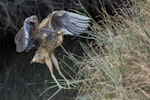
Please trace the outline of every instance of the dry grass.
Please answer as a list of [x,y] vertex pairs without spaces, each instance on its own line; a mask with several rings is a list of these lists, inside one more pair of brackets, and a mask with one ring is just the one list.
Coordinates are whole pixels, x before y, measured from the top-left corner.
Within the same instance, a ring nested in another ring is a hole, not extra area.
[[[73,55],[68,53],[68,57],[72,60],[79,69],[78,73],[76,75],[76,81],[80,84],[76,86],[79,90],[77,99],[94,100],[146,100],[150,99],[150,32],[150,20],[149,22],[150,16],[150,9],[149,5],[143,2],[139,2],[134,4],[132,8],[128,9],[129,8],[120,9],[121,15],[117,14],[113,17],[105,14],[103,22],[103,28],[95,23],[93,21],[93,25],[91,28],[92,32],[88,32],[93,36],[88,38],[94,38],[95,43],[90,43],[87,45],[81,43],[81,47],[83,48],[85,56],[80,60],[76,59]],[[106,48],[102,48],[102,44],[104,44]]]

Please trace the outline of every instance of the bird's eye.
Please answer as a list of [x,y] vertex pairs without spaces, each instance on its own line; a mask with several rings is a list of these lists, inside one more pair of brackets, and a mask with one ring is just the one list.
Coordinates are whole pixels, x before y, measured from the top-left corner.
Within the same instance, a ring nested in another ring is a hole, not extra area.
[[34,22],[30,22],[30,25],[34,25],[36,23]]
[[35,27],[35,23],[33,22],[29,22],[31,30],[32,29],[36,28]]

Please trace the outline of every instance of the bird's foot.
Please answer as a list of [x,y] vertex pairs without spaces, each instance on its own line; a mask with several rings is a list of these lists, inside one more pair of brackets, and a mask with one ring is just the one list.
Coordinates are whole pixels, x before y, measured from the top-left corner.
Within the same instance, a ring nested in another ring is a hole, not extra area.
[[64,87],[62,85],[58,84],[57,85],[59,89],[64,89]]
[[59,84],[57,84],[58,88],[61,89],[71,89],[68,87],[66,87]]
[[71,89],[70,82],[69,81],[65,79],[66,83],[67,81],[67,85],[68,87],[66,88]]
[[56,82],[59,89],[71,89],[70,82],[67,80],[65,80],[67,84],[67,86],[63,86],[57,82]]
[[55,79],[53,78],[55,81],[59,89],[68,89],[68,88],[61,85],[56,79],[55,77]]

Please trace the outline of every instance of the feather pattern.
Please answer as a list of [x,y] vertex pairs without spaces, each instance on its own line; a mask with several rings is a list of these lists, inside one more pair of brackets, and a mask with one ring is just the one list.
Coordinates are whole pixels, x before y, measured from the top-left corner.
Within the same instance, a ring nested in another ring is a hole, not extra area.
[[33,48],[36,47],[37,41],[45,41],[47,36],[49,37],[52,36],[51,38],[56,35],[51,35],[53,34],[57,34],[57,32],[61,32],[62,35],[75,35],[84,32],[89,25],[90,20],[91,19],[85,16],[70,12],[62,10],[60,11],[55,11],[51,13],[40,23],[38,23],[38,18],[34,15],[25,19],[23,26],[19,31],[16,36],[15,39],[16,47],[16,51],[19,52],[28,51]]
[[82,32],[89,26],[90,18],[74,13],[65,11],[55,11],[51,16],[50,23],[49,21],[49,25],[53,30],[57,30],[55,29],[59,30],[59,29],[64,31],[64,33],[67,33],[63,35],[69,34],[67,35],[73,35],[78,34]]
[[27,46],[27,42],[26,37],[24,32],[24,28],[22,27],[19,31],[15,37],[16,50],[17,52],[21,52],[25,50]]

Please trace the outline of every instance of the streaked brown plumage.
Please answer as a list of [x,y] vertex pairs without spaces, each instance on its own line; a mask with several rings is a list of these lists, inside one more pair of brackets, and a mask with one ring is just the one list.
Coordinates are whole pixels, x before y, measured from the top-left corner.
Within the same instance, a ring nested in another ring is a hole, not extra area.
[[16,47],[16,51],[19,52],[28,51],[33,48],[37,46],[37,50],[31,62],[32,63],[42,63],[42,64],[46,63],[48,67],[53,78],[59,87],[59,88],[63,88],[62,87],[57,80],[54,75],[53,72],[52,62],[58,71],[61,76],[65,79],[69,86],[69,82],[61,72],[60,69],[58,62],[55,56],[54,57],[54,52],[55,48],[59,46],[62,43],[63,39],[63,35],[73,35],[78,34],[84,31],[89,25],[90,18],[77,14],[74,13],[61,10],[62,11],[55,11],[51,13],[39,24],[38,23],[38,18],[34,15],[25,19],[23,27],[20,29],[15,38]]

